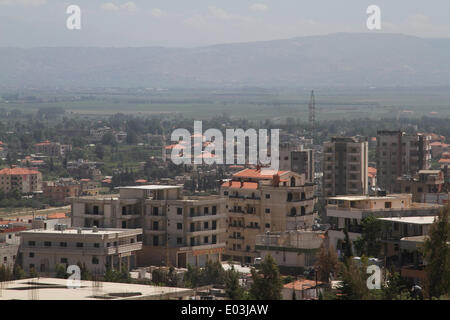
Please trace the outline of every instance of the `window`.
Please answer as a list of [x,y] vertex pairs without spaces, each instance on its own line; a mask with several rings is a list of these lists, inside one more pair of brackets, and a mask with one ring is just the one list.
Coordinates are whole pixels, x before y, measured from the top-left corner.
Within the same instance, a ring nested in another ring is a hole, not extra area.
[[208,229],[209,227],[209,223],[208,222],[204,222],[204,229]]
[[34,252],[30,252],[29,254],[29,258],[34,258]]
[[122,221],[122,228],[125,228],[123,229],[127,228],[127,222],[126,221]]
[[266,199],[270,199],[270,194],[266,194],[265,197]]
[[177,223],[177,230],[182,230],[183,225],[181,224],[183,223]]
[[266,208],[265,211],[265,213],[270,213],[270,208]]
[[183,238],[179,237],[177,237],[177,244],[182,244],[183,242]]
[[60,242],[60,247],[67,247],[67,242]]
[[154,236],[153,239],[153,246],[158,246],[159,244],[159,237],[158,236]]
[[224,191],[224,196],[228,196],[229,192],[228,194],[228,191]]
[[177,208],[177,215],[182,215],[183,211],[182,208]]
[[154,221],[153,224],[153,230],[158,230],[159,228],[159,223],[156,221]]
[[66,264],[68,263],[68,259],[66,258],[61,258],[60,261],[61,263]]
[[265,224],[266,229],[267,228],[270,228],[270,224],[266,223],[268,224]]
[[212,235],[212,244],[216,244],[217,242],[217,236],[216,235]]
[[30,264],[29,267],[29,269],[34,269],[35,265],[34,264]]
[[391,208],[392,207],[392,203],[390,202],[385,202],[385,208]]
[[208,243],[209,239],[208,236],[205,236],[204,239],[204,243]]
[[28,246],[35,246],[35,241],[28,241]]
[[7,257],[5,256],[3,260],[5,264],[7,261]]
[[209,208],[208,207],[204,207],[204,214],[208,214],[209,212]]
[[94,243],[94,248],[99,248],[100,246],[100,244],[98,243]]
[[83,247],[83,243],[79,242],[77,242],[76,245],[76,247],[80,248]]
[[93,213],[94,215],[98,215],[99,213],[99,207],[97,206],[93,206]]
[[44,246],[49,247],[51,246],[51,242],[47,241],[45,241],[44,244]]
[[99,259],[98,258],[94,256],[93,258],[92,256],[92,264],[99,264]]
[[159,208],[157,207],[153,207],[153,216],[158,216],[159,212]]
[[216,215],[217,213],[217,208],[218,207],[214,206],[212,208],[212,215]]
[[217,221],[215,220],[213,221],[212,222],[212,230],[216,230],[217,228]]

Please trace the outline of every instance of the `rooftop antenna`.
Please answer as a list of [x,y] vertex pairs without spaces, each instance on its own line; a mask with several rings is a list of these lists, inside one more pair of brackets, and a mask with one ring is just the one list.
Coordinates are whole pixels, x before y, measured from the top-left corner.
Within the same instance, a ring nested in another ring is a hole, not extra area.
[[309,121],[311,133],[312,140],[314,143],[315,133],[315,99],[314,90],[312,90],[309,104]]

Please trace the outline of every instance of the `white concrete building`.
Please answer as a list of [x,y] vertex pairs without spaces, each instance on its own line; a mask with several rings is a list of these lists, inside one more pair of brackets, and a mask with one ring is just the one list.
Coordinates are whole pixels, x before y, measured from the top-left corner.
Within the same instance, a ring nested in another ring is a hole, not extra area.
[[142,229],[107,229],[87,228],[77,228],[65,229],[62,224],[52,230],[44,229],[27,230],[20,233],[21,239],[20,249],[23,269],[28,272],[33,268],[42,275],[55,273],[55,268],[57,264],[61,264],[65,266],[72,265],[79,263],[84,264],[91,273],[96,274],[103,274],[106,270],[106,265],[119,270],[123,265],[129,270],[135,267],[135,256],[136,252],[142,249]]

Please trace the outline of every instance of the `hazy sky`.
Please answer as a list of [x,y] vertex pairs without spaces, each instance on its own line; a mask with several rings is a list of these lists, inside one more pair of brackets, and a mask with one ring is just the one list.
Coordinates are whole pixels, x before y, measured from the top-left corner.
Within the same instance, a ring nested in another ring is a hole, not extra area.
[[[450,37],[450,1],[446,0],[313,0],[140,0],[113,0],[109,1],[97,0],[0,0],[0,47],[11,46],[27,47],[44,46],[156,46],[187,47],[220,43],[278,39],[300,36],[324,34],[336,32],[368,32],[366,25],[367,15],[366,10],[369,5],[375,4],[381,8],[382,28],[381,32],[401,33],[426,37]],[[72,4],[80,6],[82,13],[82,30],[69,31],[66,27],[66,8]]]

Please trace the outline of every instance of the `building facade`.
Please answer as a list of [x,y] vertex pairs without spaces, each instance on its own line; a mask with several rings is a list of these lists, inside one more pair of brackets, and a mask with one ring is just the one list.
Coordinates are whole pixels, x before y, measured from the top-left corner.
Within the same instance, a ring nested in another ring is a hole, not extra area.
[[323,195],[327,197],[341,195],[363,195],[368,194],[368,143],[366,138],[365,140],[355,137],[333,137],[330,142],[325,142],[323,146],[323,181],[322,185]]
[[7,193],[13,190],[17,190],[21,193],[29,193],[38,192],[42,191],[42,175],[39,171],[22,168],[6,168],[1,170],[0,171],[0,190]]
[[21,239],[20,249],[23,271],[28,272],[32,269],[41,274],[54,274],[56,265],[60,264],[66,267],[70,265],[84,264],[89,271],[93,274],[104,274],[107,267],[120,270],[124,267],[130,270],[136,266],[135,253],[142,249],[142,229],[131,229],[83,228],[71,228],[65,229],[63,225],[57,225],[53,230],[49,229],[36,229],[24,231],[20,233]]
[[227,245],[224,258],[251,264],[258,255],[256,248],[256,235],[267,232],[280,232],[305,228],[312,225],[316,217],[314,209],[316,199],[314,194],[315,188],[314,184],[305,182],[305,175],[287,171],[276,171],[258,168],[254,169],[245,169],[234,174],[231,180],[222,184],[220,193],[227,199],[226,208],[228,212]]
[[88,227],[93,226],[115,228],[143,228],[143,249],[138,255],[138,264],[142,266],[155,265],[172,265],[178,267],[186,267],[188,264],[202,266],[209,260],[220,260],[225,246],[224,239],[226,230],[224,226],[226,215],[224,209],[225,200],[218,196],[192,197],[184,197],[182,186],[149,185],[151,186],[121,187],[119,195],[88,197],[78,197],[72,199],[72,222],[74,226]]
[[431,136],[419,133],[409,135],[401,131],[378,131],[377,140],[377,149],[376,153],[377,165],[377,174],[378,186],[388,192],[394,192],[397,178],[406,175],[414,175],[420,170],[425,170],[430,168],[431,164],[431,149],[430,142]]

